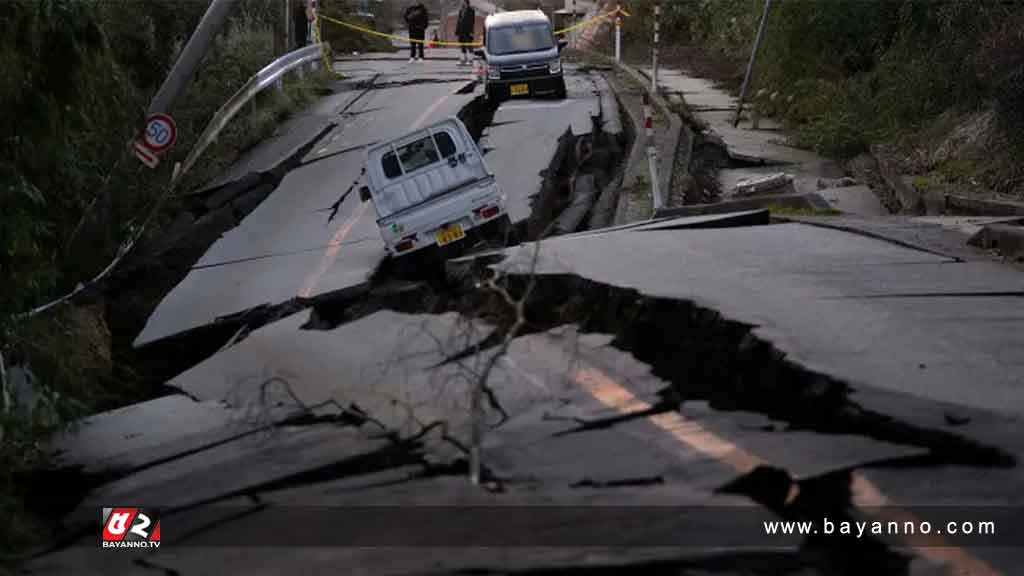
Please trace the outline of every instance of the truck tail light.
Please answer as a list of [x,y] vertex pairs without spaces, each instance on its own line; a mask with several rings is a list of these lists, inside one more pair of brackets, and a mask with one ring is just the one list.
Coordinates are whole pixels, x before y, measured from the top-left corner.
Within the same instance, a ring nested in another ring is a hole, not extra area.
[[416,234],[412,234],[405,237],[395,245],[395,251],[399,253],[404,252],[411,250],[415,246]]
[[488,219],[492,218],[498,214],[501,210],[496,206],[487,206],[485,207],[478,208],[474,210],[474,211],[480,219]]

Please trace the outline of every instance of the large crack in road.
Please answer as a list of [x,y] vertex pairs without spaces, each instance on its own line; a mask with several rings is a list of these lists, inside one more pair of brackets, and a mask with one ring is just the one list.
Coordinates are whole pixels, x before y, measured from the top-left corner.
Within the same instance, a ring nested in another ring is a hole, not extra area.
[[[857,405],[849,385],[807,369],[790,360],[771,343],[755,336],[751,326],[723,318],[718,312],[685,300],[654,297],[570,275],[498,275],[488,267],[502,258],[498,255],[478,258],[471,270],[449,273],[442,260],[430,259],[406,267],[396,260],[384,260],[368,283],[338,291],[248,310],[147,346],[145,353],[159,366],[153,373],[173,375],[245,339],[252,331],[306,309],[311,311],[303,330],[330,331],[384,310],[413,314],[451,313],[495,327],[490,335],[447,357],[442,363],[452,363],[499,348],[504,342],[571,324],[583,333],[612,335],[611,346],[650,366],[654,375],[669,384],[650,408],[619,416],[575,420],[578,425],[557,435],[586,434],[679,409],[688,402],[704,401],[719,412],[745,411],[765,415],[794,429],[829,435],[852,435],[926,450],[925,455],[866,463],[801,480],[808,496],[794,504],[786,500],[794,479],[785,469],[761,466],[720,489],[745,496],[786,517],[840,516],[851,505],[850,487],[854,470],[867,467],[956,465],[985,468],[1008,468],[1016,464],[1013,454],[953,432],[913,425]],[[665,562],[524,571],[520,574],[605,574],[641,569],[648,573],[741,570],[754,574],[803,574],[815,569],[824,574],[857,574],[906,567],[907,558],[874,539],[824,541],[809,537],[800,553],[727,554]],[[576,136],[570,131],[563,134],[531,207],[532,212],[501,245],[473,247],[481,252],[559,234],[586,230],[591,203],[560,230],[555,224],[573,207],[581,176],[589,176],[594,191],[610,186],[625,143],[601,132],[599,116],[590,135]],[[408,482],[432,475],[466,473],[467,461],[457,459],[441,467],[422,459],[420,439],[436,422],[410,438],[391,435],[388,448],[281,477],[194,503],[176,512],[239,496],[258,499],[261,492],[304,486],[415,463],[424,466],[424,473],[397,481]],[[310,410],[273,424],[277,426],[361,426],[374,417],[354,407],[344,417],[319,415]],[[493,122],[497,107],[481,96],[472,100],[458,114],[479,143]],[[713,142],[694,156],[699,187],[714,196],[715,172],[725,161]],[[601,481],[586,478],[571,485],[574,489],[641,488],[662,484],[660,476]],[[282,165],[259,191],[269,195],[287,171],[298,166],[305,151]],[[99,477],[74,479],[82,489],[76,504],[88,489],[134,471],[123,470]],[[236,222],[250,202],[237,206],[230,197],[212,209],[230,208]],[[54,488],[68,479],[56,474],[39,486]],[[503,292],[481,289],[491,281],[500,281]],[[503,480],[488,470],[484,477],[497,484]],[[521,313],[508,305],[509,298],[521,302]],[[482,568],[465,573],[509,573]],[[56,507],[65,511],[74,495]]]

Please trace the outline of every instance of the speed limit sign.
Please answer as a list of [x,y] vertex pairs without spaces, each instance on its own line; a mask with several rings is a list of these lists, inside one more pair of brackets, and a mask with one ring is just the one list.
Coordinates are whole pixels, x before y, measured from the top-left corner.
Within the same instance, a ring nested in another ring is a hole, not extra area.
[[163,152],[169,149],[175,143],[177,135],[175,123],[169,115],[161,113],[157,113],[148,117],[143,135],[143,144],[149,149],[154,152]]

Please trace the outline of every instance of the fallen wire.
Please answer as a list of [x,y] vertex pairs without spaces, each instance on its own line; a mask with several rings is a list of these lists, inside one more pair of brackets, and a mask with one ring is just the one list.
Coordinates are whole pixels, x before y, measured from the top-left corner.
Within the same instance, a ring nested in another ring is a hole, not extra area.
[[336,217],[341,205],[348,196],[357,185],[365,174],[366,170],[365,166],[364,166],[357,177],[349,187],[339,198],[335,203],[330,206],[330,212],[327,222],[328,224]]

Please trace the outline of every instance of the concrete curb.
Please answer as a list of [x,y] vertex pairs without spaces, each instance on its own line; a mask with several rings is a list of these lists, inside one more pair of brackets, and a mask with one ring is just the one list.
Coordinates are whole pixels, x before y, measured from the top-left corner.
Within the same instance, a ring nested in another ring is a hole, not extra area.
[[608,77],[608,83],[619,102],[620,109],[625,110],[631,125],[629,132],[633,139],[631,147],[622,170],[623,177],[618,188],[613,218],[607,225],[616,225],[623,224],[629,221],[628,212],[629,199],[627,190],[632,190],[636,182],[636,168],[643,162],[644,150],[641,139],[638,135],[644,125],[634,109],[623,102],[620,94],[623,89],[614,78]]
[[665,209],[656,212],[655,217],[660,218],[709,215],[763,209],[772,206],[796,210],[827,210],[832,207],[819,195],[815,193],[801,194],[768,195],[703,204],[697,204]]
[[659,173],[659,187],[666,205],[671,192],[679,140],[683,127],[682,120],[671,110],[666,102],[657,91],[650,91],[650,81],[636,69],[622,62],[614,62],[615,67],[626,73],[642,86],[659,112],[669,120],[669,130],[667,139],[658,146],[658,151],[660,160]]
[[962,196],[950,194],[944,195],[944,203],[947,210],[954,209],[971,214],[984,215],[1007,216],[1024,216],[1024,203],[1020,203],[987,199],[978,199]]
[[[668,138],[659,145],[659,158],[660,162],[659,183],[666,207],[671,194],[680,136],[684,127],[682,120],[669,107],[665,100],[656,92],[650,91],[650,81],[633,67],[596,52],[584,51],[589,56],[600,58],[616,69],[628,75],[644,89],[657,109],[669,122]],[[621,192],[632,189],[636,182],[630,175],[635,169],[638,162],[644,162],[644,148],[642,144],[643,120],[637,116],[636,112],[621,102],[622,87],[612,78],[607,77],[608,83],[620,102],[620,108],[626,109],[632,125],[633,144],[624,169],[625,178],[619,194],[613,225],[628,223],[628,195]],[[688,133],[688,141],[692,144],[693,138],[692,133]],[[687,153],[687,166],[692,150]]]

